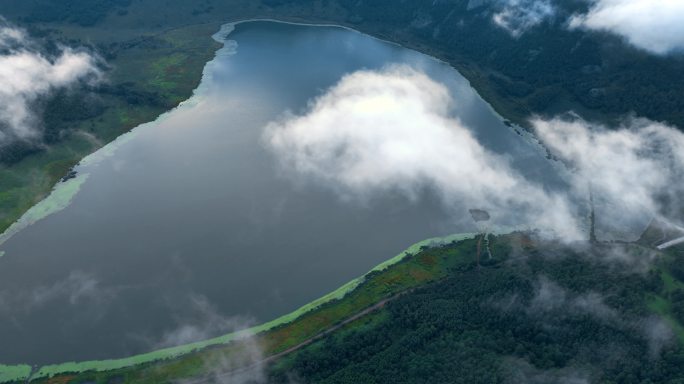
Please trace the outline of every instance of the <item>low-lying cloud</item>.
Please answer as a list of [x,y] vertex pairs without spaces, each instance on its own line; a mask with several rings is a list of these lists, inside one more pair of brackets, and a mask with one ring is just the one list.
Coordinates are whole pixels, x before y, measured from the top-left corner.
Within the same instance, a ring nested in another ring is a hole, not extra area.
[[638,48],[658,54],[664,54],[684,50],[684,2],[680,0],[593,0],[588,13],[574,16],[570,21],[571,27],[582,28],[593,30],[605,31],[619,35]]
[[[587,12],[563,16],[561,22],[572,29],[580,29],[607,32],[621,37],[637,48],[660,55],[684,51],[684,2],[677,0],[584,0],[588,7]],[[514,37],[519,37],[527,31],[545,21],[554,19],[561,12],[557,0],[492,0],[487,1],[493,9],[491,18],[495,24],[509,32]]]
[[[178,319],[179,323],[178,327],[165,333],[160,343],[156,344],[154,348],[160,348],[186,344],[209,339],[216,336],[233,332],[240,332],[227,352],[212,354],[203,360],[203,373],[207,382],[233,384],[252,384],[267,383],[267,373],[266,354],[258,336],[248,330],[249,326],[255,325],[253,321],[243,317],[226,316],[218,312],[206,297],[199,295],[191,295],[181,301],[184,307],[191,310],[189,318]],[[193,378],[179,383],[198,383],[197,379]]]
[[590,374],[581,369],[566,367],[567,368],[542,370],[535,367],[527,361],[517,358],[506,358],[502,363],[501,367],[506,373],[506,383],[523,384],[545,384],[549,383],[562,384],[590,384]]
[[537,119],[532,122],[537,135],[548,148],[572,170],[572,184],[576,195],[593,195],[598,234],[603,237],[609,234],[600,232],[629,233],[639,232],[654,217],[666,222],[675,219],[681,211],[684,186],[680,181],[684,175],[684,134],[672,127],[642,119],[628,119],[619,129],[611,129],[577,119],[573,121],[555,119],[547,121]]
[[67,87],[85,79],[96,79],[99,75],[95,57],[91,54],[62,46],[57,55],[48,56],[38,51],[35,44],[24,31],[9,25],[0,18],[0,145],[17,140],[34,140],[40,138],[41,122],[34,109],[35,102],[41,97],[49,94],[56,89]]
[[179,300],[183,305],[189,314],[189,317],[177,319],[178,323],[177,327],[164,333],[161,340],[153,346],[155,348],[163,348],[187,344],[208,339],[232,332],[249,328],[254,322],[244,318],[225,316],[219,313],[206,297],[199,295],[191,295],[183,300]]
[[116,295],[116,291],[110,288],[103,287],[100,282],[94,275],[81,271],[75,270],[67,276],[49,285],[42,285],[26,291],[20,290],[10,290],[0,291],[0,315],[9,316],[13,313],[27,312],[46,307],[55,303],[63,303],[76,307],[85,302],[104,304]]
[[420,72],[405,66],[393,66],[380,71],[360,71],[346,76],[324,94],[311,101],[306,111],[300,115],[289,114],[267,127],[264,137],[267,146],[275,152],[286,169],[315,179],[334,189],[347,199],[372,199],[374,195],[397,190],[415,201],[428,189],[439,195],[446,208],[466,218],[468,208],[486,208],[492,216],[491,224],[502,226],[513,223],[518,227],[534,228],[567,241],[587,239],[588,215],[577,203],[588,204],[591,190],[604,233],[621,232],[633,233],[633,226],[640,228],[654,216],[663,216],[679,204],[681,187],[674,186],[684,170],[684,136],[674,128],[644,120],[631,119],[621,129],[611,130],[579,120],[536,120],[532,122],[543,143],[571,169],[568,192],[551,191],[544,186],[527,179],[513,167],[507,157],[489,150],[479,143],[465,124],[450,114],[455,103],[447,88]]
[[405,66],[395,66],[382,71],[360,71],[346,76],[326,93],[312,102],[307,112],[300,116],[291,115],[267,126],[265,141],[278,155],[286,167],[326,182],[346,197],[371,198],[373,194],[396,190],[415,200],[426,188],[438,193],[447,209],[467,207],[485,207],[502,222],[521,222],[554,232],[567,239],[576,240],[583,237],[569,205],[563,196],[545,191],[543,186],[528,181],[510,166],[508,159],[484,148],[461,121],[450,115],[454,101],[446,87],[434,81],[424,74]]
[[590,315],[599,320],[608,321],[613,321],[619,318],[618,312],[604,303],[603,298],[599,293],[590,291],[580,294],[572,294],[564,288],[545,276],[539,276],[536,285],[534,295],[527,310],[531,316],[544,315],[550,312],[556,312],[560,311],[569,314],[578,315]]
[[492,19],[495,24],[509,32],[513,37],[518,37],[530,28],[534,27],[551,18],[556,14],[556,9],[550,0],[501,0],[496,5],[501,8],[493,14]]
[[587,315],[592,316],[595,320],[636,333],[647,343],[651,357],[658,357],[664,349],[676,340],[672,329],[663,319],[656,315],[652,315],[645,317],[633,317],[622,313],[617,309],[611,307],[606,304],[602,295],[592,291],[580,293],[573,293],[545,276],[538,276],[534,295],[528,307],[519,302],[519,306],[523,307],[529,316],[535,317],[544,316],[549,314],[553,317]]
[[594,321],[601,324],[619,329],[637,336],[645,342],[652,357],[657,358],[663,350],[673,344],[676,339],[672,329],[662,318],[656,315],[638,316],[622,312],[620,308],[612,307],[605,302],[606,295],[595,291],[576,292],[568,289],[543,275],[538,275],[533,283],[533,291],[531,297],[527,298],[521,293],[514,293],[502,298],[491,299],[486,305],[490,305],[505,313],[521,312],[531,318],[541,322],[550,330],[555,328],[559,321],[569,318],[581,318],[590,317]]

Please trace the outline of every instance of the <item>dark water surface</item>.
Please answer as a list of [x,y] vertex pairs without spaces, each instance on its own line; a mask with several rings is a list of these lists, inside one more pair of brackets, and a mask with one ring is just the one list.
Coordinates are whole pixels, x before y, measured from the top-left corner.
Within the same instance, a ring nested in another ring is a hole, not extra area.
[[240,23],[230,37],[238,46],[224,48],[207,67],[201,88],[193,99],[156,122],[142,127],[110,156],[100,162],[81,166],[78,172],[91,174],[69,207],[19,232],[0,247],[6,253],[0,262],[0,363],[46,363],[119,357],[148,351],[162,345],[216,336],[243,322],[229,319],[249,317],[260,322],[280,316],[332,290],[417,241],[434,236],[474,230],[473,222],[450,218],[434,198],[411,202],[400,196],[389,195],[361,205],[340,200],[332,191],[317,184],[287,178],[260,140],[264,126],[287,110],[300,112],[312,98],[337,82],[343,75],[361,69],[378,69],[390,63],[405,63],[420,69],[448,86],[458,103],[455,112],[488,148],[509,155],[532,178],[553,180],[553,172],[541,153],[508,129],[455,70],[419,53],[340,28],[299,26],[267,22]]

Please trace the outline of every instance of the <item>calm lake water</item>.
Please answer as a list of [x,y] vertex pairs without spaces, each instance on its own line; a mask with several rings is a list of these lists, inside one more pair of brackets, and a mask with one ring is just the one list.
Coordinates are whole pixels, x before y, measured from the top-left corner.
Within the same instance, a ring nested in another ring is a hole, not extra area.
[[232,40],[205,69],[205,78],[194,99],[155,122],[141,127],[107,159],[77,169],[90,175],[70,206],[24,229],[0,247],[7,254],[0,261],[0,362],[37,364],[121,357],[168,345],[219,335],[245,324],[246,318],[258,323],[286,313],[330,291],[423,238],[475,230],[471,217],[454,218],[447,215],[436,197],[425,196],[414,203],[397,194],[374,199],[362,205],[340,199],[333,191],[316,183],[287,177],[261,141],[264,126],[286,111],[300,112],[308,101],[339,81],[343,75],[362,69],[377,69],[398,62],[416,67],[448,86],[458,104],[452,112],[473,128],[478,139],[492,151],[509,154],[517,168],[530,177],[551,184],[559,182],[543,154],[505,125],[455,70],[425,55],[341,28],[290,25],[263,21],[240,24],[228,38]]

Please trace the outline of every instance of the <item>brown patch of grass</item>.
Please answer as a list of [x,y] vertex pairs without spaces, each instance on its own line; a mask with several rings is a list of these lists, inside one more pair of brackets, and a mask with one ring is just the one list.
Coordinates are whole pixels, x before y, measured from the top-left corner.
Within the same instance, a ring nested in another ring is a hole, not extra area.
[[68,375],[66,376],[60,376],[51,378],[45,383],[52,384],[66,384],[70,382],[77,376],[73,375]]

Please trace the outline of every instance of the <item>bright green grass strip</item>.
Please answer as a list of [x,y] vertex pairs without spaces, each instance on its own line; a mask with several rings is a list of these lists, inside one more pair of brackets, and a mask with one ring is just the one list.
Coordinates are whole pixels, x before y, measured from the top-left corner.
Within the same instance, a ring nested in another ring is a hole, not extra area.
[[0,365],[0,383],[5,383],[17,381],[26,380],[29,376],[31,372],[31,367],[28,365],[15,365],[11,366],[5,365]]
[[678,280],[673,277],[669,271],[663,269],[661,272],[661,278],[664,284],[665,292],[669,293],[678,289],[684,289],[684,284]]
[[[48,377],[64,373],[79,373],[87,371],[102,371],[113,370],[156,361],[175,358],[215,345],[225,344],[231,341],[267,331],[281,325],[292,322],[304,314],[328,302],[341,298],[359,286],[364,280],[366,275],[351,281],[334,291],[301,307],[294,311],[269,322],[244,330],[232,333],[207,340],[159,350],[126,358],[107,360],[82,362],[78,363],[74,362],[45,366],[33,375],[32,379]],[[369,272],[381,271],[401,261],[409,254],[417,254],[422,247],[436,246],[462,240],[475,238],[476,234],[471,233],[426,239],[413,245],[398,255],[378,265]]]
[[671,292],[677,289],[681,283],[678,282],[670,273],[666,271],[662,271],[661,274],[661,278],[663,282],[665,290],[665,292]]
[[[35,205],[27,211],[0,236],[0,246],[20,231],[34,223],[50,215],[66,208],[70,203],[88,177],[88,173],[82,173],[71,179],[64,182],[57,183],[50,194],[44,199]],[[137,127],[133,130],[120,136],[113,141],[91,154],[82,159],[79,164],[83,167],[92,167],[115,153],[117,149],[133,139],[142,128],[156,124],[169,117],[169,111],[158,117],[155,121],[142,124]]]
[[0,235],[0,245],[6,241],[19,231],[48,216],[62,210],[68,206],[73,198],[78,192],[88,176],[88,174],[80,174],[74,178],[57,184],[49,196],[35,205],[22,215],[20,219],[11,225],[5,232]]
[[134,128],[134,129],[119,136],[114,140],[81,160],[79,164],[82,166],[92,166],[113,155],[116,151],[116,150],[136,137],[140,129],[157,123],[161,118],[169,112],[167,112],[159,117],[154,121],[141,124]]

